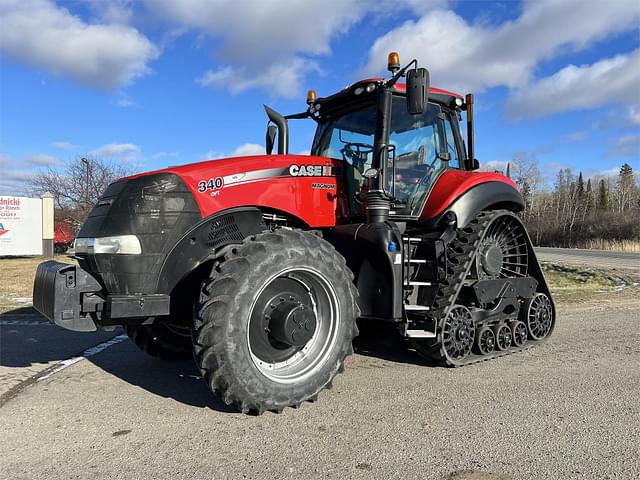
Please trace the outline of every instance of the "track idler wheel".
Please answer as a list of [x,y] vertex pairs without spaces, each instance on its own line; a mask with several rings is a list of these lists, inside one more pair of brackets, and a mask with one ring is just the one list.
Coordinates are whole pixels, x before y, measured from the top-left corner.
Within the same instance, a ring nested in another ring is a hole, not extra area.
[[496,338],[493,330],[489,327],[484,327],[480,328],[476,334],[476,341],[475,350],[478,354],[485,355],[492,353],[495,349],[496,343]]
[[512,343],[513,336],[512,335],[511,329],[508,325],[504,324],[500,324],[495,326],[494,326],[493,330],[495,335],[496,343],[496,349],[500,351],[504,351],[510,348]]
[[465,306],[460,305],[456,305],[450,311],[444,323],[442,337],[442,343],[447,354],[452,359],[457,360],[461,360],[467,357],[470,353],[474,344],[475,334],[475,328],[471,313]]
[[518,347],[522,347],[526,343],[528,335],[527,328],[523,321],[516,321],[510,323],[511,330],[512,334],[512,342],[514,346]]
[[540,340],[544,338],[550,333],[553,322],[553,308],[550,300],[545,293],[538,293],[528,301],[524,313],[525,317],[524,320],[528,329],[529,337],[534,340]]

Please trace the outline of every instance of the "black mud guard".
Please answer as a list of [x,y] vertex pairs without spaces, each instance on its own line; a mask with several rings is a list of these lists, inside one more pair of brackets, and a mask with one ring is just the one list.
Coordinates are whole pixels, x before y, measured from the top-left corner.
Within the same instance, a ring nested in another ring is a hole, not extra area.
[[520,192],[506,183],[494,181],[480,184],[468,190],[452,203],[443,213],[425,223],[429,226],[435,227],[440,224],[448,212],[453,212],[456,216],[458,228],[463,228],[482,211],[490,210],[503,209],[509,210],[513,212],[521,212],[524,208],[524,200]]
[[170,251],[161,267],[155,292],[160,293],[170,294],[176,285],[190,273],[205,262],[214,258],[217,251],[224,246],[235,243],[240,243],[248,236],[259,233],[267,228],[262,216],[262,211],[254,207],[239,207],[226,210],[205,218],[188,231],[182,237]]
[[359,305],[362,317],[366,317],[397,321],[402,320],[403,295],[402,234],[395,222],[389,221],[382,223],[364,223],[340,225],[324,233],[324,239],[330,242],[346,260],[348,267],[352,270],[359,293]]

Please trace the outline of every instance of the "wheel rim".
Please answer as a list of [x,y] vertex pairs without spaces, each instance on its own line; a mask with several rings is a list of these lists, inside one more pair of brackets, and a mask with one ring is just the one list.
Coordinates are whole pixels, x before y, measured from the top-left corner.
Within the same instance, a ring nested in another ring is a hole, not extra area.
[[483,355],[488,354],[494,351],[495,347],[495,335],[493,331],[488,327],[484,327],[477,333],[477,342],[478,352]]
[[527,340],[527,329],[525,324],[520,321],[516,321],[511,324],[512,336],[513,340],[513,344],[517,346],[521,346],[525,344]]
[[502,351],[507,349],[511,346],[512,342],[512,333],[510,327],[503,325],[496,328],[496,345],[497,349]]
[[[269,278],[258,292],[252,305],[247,333],[247,343],[253,363],[260,373],[274,382],[287,384],[302,381],[319,370],[332,351],[337,338],[337,331],[341,319],[335,290],[319,271],[308,267],[294,267],[283,270]],[[285,343],[283,335],[274,335],[273,316],[270,312],[276,312],[286,303],[284,316],[288,318],[286,307],[289,313],[307,310],[304,318],[310,321],[309,312],[313,314],[315,320],[313,333],[304,344]]]
[[530,337],[535,340],[539,340],[545,337],[550,332],[553,318],[553,310],[549,299],[544,293],[537,293],[531,300],[527,314],[527,323]]
[[476,270],[479,278],[502,278],[523,277],[527,275],[528,269],[528,248],[525,231],[518,219],[510,215],[503,215],[494,219],[487,229],[485,236],[481,240],[476,259]]
[[453,359],[462,359],[469,355],[473,346],[475,337],[475,328],[470,310],[463,306],[454,306],[446,317],[443,328],[443,338],[442,342],[448,356]]

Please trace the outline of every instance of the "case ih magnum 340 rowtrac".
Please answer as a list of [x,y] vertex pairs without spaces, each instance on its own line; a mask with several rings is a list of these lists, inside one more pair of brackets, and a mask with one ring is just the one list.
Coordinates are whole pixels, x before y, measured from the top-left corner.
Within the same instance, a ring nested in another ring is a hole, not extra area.
[[[513,181],[497,173],[478,172],[473,150],[473,98],[429,87],[429,74],[414,61],[401,69],[397,53],[389,55],[391,78],[362,80],[333,95],[320,99],[310,90],[305,112],[284,117],[268,107],[267,154],[172,167],[118,180],[108,187],[80,230],[74,247],[78,266],[49,261],[39,265],[34,288],[34,307],[55,323],[71,330],[89,331],[122,325],[136,345],[151,355],[169,359],[192,354],[207,384],[227,402],[246,412],[278,411],[316,397],[342,369],[357,332],[356,321],[388,320],[427,359],[450,367],[463,365],[519,351],[547,337],[554,328],[555,308],[528,235],[516,213],[523,208],[523,200]],[[318,125],[310,156],[288,155],[288,119],[309,118]],[[461,112],[467,112],[467,149],[460,131]]]

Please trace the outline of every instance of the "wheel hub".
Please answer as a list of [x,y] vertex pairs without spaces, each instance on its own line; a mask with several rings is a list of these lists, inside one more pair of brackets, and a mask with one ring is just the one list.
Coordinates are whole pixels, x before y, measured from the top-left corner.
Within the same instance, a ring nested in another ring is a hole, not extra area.
[[305,345],[313,336],[315,332],[317,324],[316,318],[314,312],[303,304],[295,301],[286,301],[278,304],[270,315],[269,328],[270,334],[273,338],[282,343],[287,345],[300,347]]
[[480,253],[480,260],[482,268],[488,275],[493,276],[497,275],[501,270],[503,263],[503,252],[501,247],[495,241],[488,241],[483,247]]

